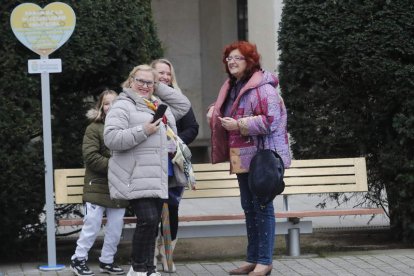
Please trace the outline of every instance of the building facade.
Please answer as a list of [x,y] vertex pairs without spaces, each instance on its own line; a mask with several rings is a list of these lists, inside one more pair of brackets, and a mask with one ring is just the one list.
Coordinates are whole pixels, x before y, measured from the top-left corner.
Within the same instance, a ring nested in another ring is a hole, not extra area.
[[226,77],[224,68],[221,62],[221,56],[224,46],[236,40],[247,40],[256,44],[262,56],[262,68],[277,73],[277,33],[282,7],[282,0],[152,0],[152,9],[160,40],[164,49],[165,58],[171,60],[175,68],[179,85],[191,101],[200,127],[199,136],[192,146],[195,158],[194,162],[201,161],[208,161],[208,153],[207,149],[209,145],[210,133],[205,116],[207,108],[215,100],[219,90]]

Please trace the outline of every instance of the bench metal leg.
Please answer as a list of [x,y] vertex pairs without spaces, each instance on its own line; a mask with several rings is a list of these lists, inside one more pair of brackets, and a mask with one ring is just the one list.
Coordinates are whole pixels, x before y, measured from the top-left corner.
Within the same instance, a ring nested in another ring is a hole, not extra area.
[[300,229],[298,228],[292,228],[288,230],[288,232],[287,243],[288,255],[296,257],[296,256],[300,256]]

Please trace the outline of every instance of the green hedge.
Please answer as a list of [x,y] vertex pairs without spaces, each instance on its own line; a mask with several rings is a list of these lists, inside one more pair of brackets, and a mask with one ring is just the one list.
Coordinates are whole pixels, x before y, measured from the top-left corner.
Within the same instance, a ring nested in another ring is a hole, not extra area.
[[[318,1],[314,0],[285,0],[279,36],[279,45],[281,52],[280,79],[284,98],[289,111],[289,130],[295,141],[292,148],[296,158],[340,157],[361,156],[367,157],[371,193],[366,196],[375,203],[389,205],[391,224],[393,232],[398,239],[413,243],[414,237],[414,153],[414,6],[411,0]],[[386,190],[386,200],[381,199],[381,193]]]
[[[150,0],[130,1],[123,0],[113,1],[60,1],[66,3],[74,9],[77,19],[75,30],[70,39],[49,57],[62,59],[63,73],[50,75],[54,168],[82,167],[81,148],[82,137],[87,123],[85,116],[86,111],[90,106],[90,96],[97,96],[105,87],[120,91],[120,85],[134,66],[148,62],[163,55],[153,22]],[[40,57],[23,46],[15,37],[10,26],[10,15],[14,8],[23,1],[1,1],[0,60],[0,141],[1,145],[0,150],[0,216],[2,223],[0,234],[0,255],[12,258],[22,252],[23,248],[37,248],[45,235],[45,227],[40,220],[45,202],[44,187],[44,165],[43,154],[40,74],[31,75],[27,74],[27,60]],[[51,1],[34,1],[42,8]],[[30,247],[25,246],[25,241],[30,241]]]

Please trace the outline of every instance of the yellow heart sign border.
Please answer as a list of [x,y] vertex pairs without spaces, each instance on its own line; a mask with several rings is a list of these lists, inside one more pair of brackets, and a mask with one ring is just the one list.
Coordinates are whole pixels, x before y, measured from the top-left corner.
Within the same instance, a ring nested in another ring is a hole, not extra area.
[[72,8],[68,5],[61,2],[53,2],[42,8],[34,3],[24,3],[17,6],[13,11],[10,18],[11,27],[13,32],[19,41],[28,48],[41,56],[48,56],[63,45],[70,37],[74,30],[76,22],[76,17]]

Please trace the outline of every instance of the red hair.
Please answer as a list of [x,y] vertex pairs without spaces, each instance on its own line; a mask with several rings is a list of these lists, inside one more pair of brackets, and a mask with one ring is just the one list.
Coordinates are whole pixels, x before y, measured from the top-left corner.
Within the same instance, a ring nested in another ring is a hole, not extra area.
[[223,53],[222,61],[225,66],[225,69],[230,79],[234,79],[234,76],[231,75],[227,65],[228,64],[226,60],[228,56],[233,50],[238,49],[245,58],[246,64],[246,69],[244,75],[242,79],[247,79],[251,77],[255,72],[261,69],[260,60],[260,54],[258,53],[256,45],[245,41],[237,41],[225,46]]

